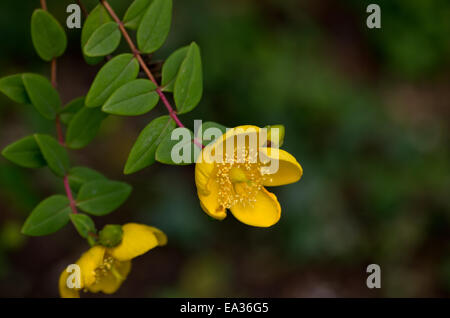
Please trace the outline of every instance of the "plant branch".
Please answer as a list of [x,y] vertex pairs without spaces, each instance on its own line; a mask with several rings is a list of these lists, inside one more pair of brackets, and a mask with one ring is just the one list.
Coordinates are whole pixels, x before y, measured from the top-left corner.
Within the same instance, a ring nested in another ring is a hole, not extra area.
[[77,0],[77,3],[80,7],[82,11],[84,16],[86,17],[88,16],[88,12],[86,8],[82,2],[81,0]]
[[[137,59],[141,67],[149,79],[154,83],[156,87],[156,91],[169,113],[170,117],[174,120],[178,127],[185,127],[178,117],[176,112],[162,91],[160,86],[149,69],[147,65],[143,59],[141,54],[135,45],[130,36],[125,28],[123,23],[110,5],[107,0],[100,0],[101,3],[108,12],[113,19],[118,25],[121,32],[129,46],[133,54]],[[203,148],[204,146],[195,139],[193,141],[198,147]]]
[[51,62],[51,82],[53,87],[56,88],[57,86],[57,75],[56,77],[57,69],[57,65],[55,57]]
[[[70,206],[72,210],[72,213],[77,214],[78,212],[76,208],[76,203],[73,197],[70,187],[67,174],[63,177],[63,181],[66,194],[69,200]],[[59,114],[57,114],[55,120],[56,129],[58,140],[61,145],[65,147],[64,137],[61,126]],[[57,86],[57,63],[55,57],[51,62],[51,81],[52,85],[56,90]],[[41,6],[43,10],[47,10],[46,0],[41,0]]]
[[65,191],[69,200],[70,206],[74,214],[77,214],[78,212],[76,208],[76,203],[73,197],[72,192],[69,184],[68,177],[66,174],[63,179]]
[[55,123],[57,135],[59,143],[63,146],[65,146],[64,138],[60,121],[60,118],[58,114],[57,117],[55,119]]
[[47,10],[47,7],[46,0],[40,0],[41,6],[43,10]]

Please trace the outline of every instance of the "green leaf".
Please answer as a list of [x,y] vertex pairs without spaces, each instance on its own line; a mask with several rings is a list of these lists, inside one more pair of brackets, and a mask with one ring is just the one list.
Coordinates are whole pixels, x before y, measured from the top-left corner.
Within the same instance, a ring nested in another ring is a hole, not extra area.
[[169,92],[173,91],[175,81],[180,68],[182,63],[186,57],[190,46],[186,46],[177,50],[170,55],[165,62],[162,68],[162,82],[163,90]]
[[97,230],[96,230],[94,222],[91,218],[91,217],[85,214],[79,213],[75,214],[71,213],[73,214],[70,214],[70,218],[77,231],[83,238],[87,238],[89,235],[89,233],[96,233]]
[[124,85],[115,91],[102,107],[102,111],[112,114],[126,116],[131,116],[140,115],[146,113],[156,106],[159,99],[159,96],[155,90],[157,86],[150,81],[145,79],[136,79]]
[[28,95],[32,103],[39,112],[46,118],[51,120],[55,119],[57,111],[61,108],[61,101],[58,93],[53,87],[49,80],[43,76],[36,74],[27,73],[22,75],[22,79]]
[[227,127],[224,126],[215,122],[210,121],[208,122],[204,122],[202,125],[202,136],[200,136],[200,132],[199,130],[196,134],[196,138],[198,139],[202,139],[202,142],[204,146],[206,146],[212,142],[216,141],[214,140],[204,140],[204,134],[207,129],[212,128],[217,128],[221,133],[222,134],[226,133],[226,131]]
[[143,53],[152,53],[161,47],[167,38],[170,29],[172,14],[172,0],[154,0],[146,11],[137,29],[137,42],[139,50]]
[[23,167],[32,168],[36,168],[41,167],[46,165],[46,162],[40,150],[40,149],[33,136],[29,136],[21,139],[9,145],[3,149],[2,154],[5,158],[18,165]]
[[195,108],[201,99],[203,90],[202,69],[200,50],[196,43],[193,42],[190,46],[187,55],[182,64],[175,82],[174,91],[174,97],[176,106],[179,114],[188,112]]
[[124,25],[126,27],[133,30],[137,29],[139,24],[141,21],[146,11],[146,10],[152,2],[154,0],[135,0],[129,7],[126,12],[123,19]]
[[36,9],[33,13],[31,20],[31,35],[33,44],[39,56],[46,61],[51,61],[53,58],[61,56],[64,52],[67,46],[67,37],[65,31],[56,19],[47,11],[40,9]]
[[106,180],[93,180],[82,185],[77,197],[77,206],[85,212],[99,216],[107,214],[115,210],[127,199],[131,192],[132,188],[127,184],[122,182]]
[[29,98],[22,80],[22,75],[17,73],[16,75],[12,75],[4,77],[0,79],[0,91],[14,101],[18,103],[25,104],[29,104],[30,102]]
[[151,122],[142,130],[133,147],[127,160],[124,170],[124,174],[130,174],[138,171],[154,163],[156,150],[158,146],[165,136],[171,133],[171,132],[175,127],[175,122],[167,115],[155,119]]
[[134,58],[132,54],[122,54],[113,58],[100,69],[91,86],[86,98],[86,106],[91,107],[97,107],[103,105],[115,90],[124,84],[129,82],[137,77],[139,70],[139,66],[138,61]]
[[[200,152],[200,149],[193,141],[194,136],[193,132],[186,128],[177,128],[177,131],[181,132],[183,130],[185,131],[185,135],[190,137],[186,138],[179,136],[177,140],[172,140],[172,134],[167,134],[158,147],[156,153],[155,159],[159,162],[164,164],[179,165],[183,165],[195,163],[196,157]],[[176,155],[180,156],[174,160],[172,159],[176,158],[172,156],[172,149]]]
[[68,223],[71,210],[68,198],[62,195],[53,195],[37,205],[26,220],[22,228],[22,233],[31,236],[38,236],[47,235],[55,232],[60,229]]
[[[100,27],[104,24],[111,21],[111,19],[108,13],[104,7],[99,3],[90,13],[87,18],[83,26],[81,36],[81,47],[84,48],[84,47],[93,33]],[[103,57],[89,57],[83,54],[85,61],[89,64],[96,64],[103,60]]]
[[91,181],[102,179],[106,179],[104,175],[97,171],[86,167],[74,167],[70,169],[68,176],[69,183],[70,187],[74,192],[78,192],[81,186],[85,183]]
[[74,116],[80,109],[84,107],[85,101],[85,97],[78,97],[69,102],[69,103],[60,110],[60,120],[66,125],[68,125]]
[[67,130],[66,137],[66,145],[70,148],[75,149],[79,149],[84,147],[91,142],[96,135],[98,131],[103,120],[107,115],[97,108],[93,108],[83,107],[76,113],[70,122]]
[[40,149],[42,154],[46,161],[48,166],[57,176],[63,177],[67,172],[69,168],[69,158],[66,149],[62,146],[59,143],[56,139],[48,135],[40,134],[35,134],[34,137]]
[[111,53],[116,50],[120,42],[121,38],[121,33],[119,29],[118,24],[114,22],[108,22],[99,27],[91,36],[83,48],[83,51],[86,56],[91,57],[105,56]]

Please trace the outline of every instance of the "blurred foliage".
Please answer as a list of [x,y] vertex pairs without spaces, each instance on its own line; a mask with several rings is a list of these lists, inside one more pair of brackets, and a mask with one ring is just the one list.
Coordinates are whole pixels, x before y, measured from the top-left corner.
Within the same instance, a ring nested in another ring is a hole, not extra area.
[[[110,176],[126,179],[135,189],[128,203],[107,221],[137,220],[156,226],[168,234],[169,246],[148,254],[116,296],[301,296],[318,295],[359,296],[448,296],[450,291],[449,231],[450,215],[449,104],[450,2],[445,0],[380,0],[382,23],[381,30],[370,30],[365,27],[367,1],[315,1],[279,0],[215,1],[174,1],[174,20],[168,43],[152,58],[157,61],[167,57],[167,53],[187,44],[186,39],[193,39],[201,47],[204,69],[205,95],[195,113],[182,115],[185,122],[195,119],[212,120],[230,127],[242,124],[284,124],[286,128],[284,148],[295,155],[305,170],[300,183],[274,190],[282,206],[281,222],[270,229],[250,228],[235,221],[231,215],[221,222],[210,219],[200,208],[195,195],[193,167],[165,167],[157,164],[133,176],[120,177],[126,155],[139,131],[151,120],[109,118],[91,147],[73,155]],[[14,167],[2,159],[0,163],[1,248],[0,255],[0,276],[9,288],[0,286],[0,295],[56,296],[56,264],[68,262],[85,249],[70,241],[73,229],[33,242],[23,242],[13,231],[37,202],[52,190],[60,189],[45,170],[32,172]],[[32,51],[28,20],[38,1],[0,3],[0,21],[4,35],[0,57],[2,76],[30,68],[48,72]],[[44,133],[53,129],[31,109],[13,105],[1,95],[0,100],[0,146],[4,147],[13,139],[35,130]],[[74,97],[74,85],[79,95],[85,93],[96,67],[84,65],[79,46],[79,30],[69,31],[69,55],[59,70],[64,101]],[[368,290],[365,285],[366,266],[371,263],[381,264],[383,288],[379,291]],[[49,1],[49,7],[62,22],[65,18],[64,1]],[[128,1],[110,1],[119,13],[124,11]],[[34,252],[37,243],[46,247],[46,253]],[[33,263],[45,263],[40,272],[31,268]],[[89,9],[97,2],[92,0],[85,2]],[[18,282],[11,292],[11,278]]]
[[[403,76],[417,79],[421,77],[432,73],[448,63],[448,57],[450,53],[450,40],[448,36],[450,29],[450,9],[448,1],[443,0],[423,1],[419,0],[405,1],[396,1],[383,0],[375,2],[382,8],[382,30],[375,32],[374,37],[369,36],[369,40],[382,58],[388,69]],[[365,8],[372,1],[361,1],[353,0],[356,9]],[[389,28],[389,32],[382,32],[385,28]]]

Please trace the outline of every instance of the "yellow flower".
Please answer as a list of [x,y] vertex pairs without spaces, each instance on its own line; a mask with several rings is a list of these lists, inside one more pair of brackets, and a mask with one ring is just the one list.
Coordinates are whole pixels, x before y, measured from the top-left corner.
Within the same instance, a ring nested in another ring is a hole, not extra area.
[[[240,221],[251,226],[268,227],[277,223],[281,214],[281,207],[275,195],[266,190],[264,186],[277,186],[297,182],[302,176],[302,168],[295,158],[286,151],[265,144],[266,139],[261,137],[262,130],[255,126],[246,125],[234,128],[229,130],[214,142],[203,149],[197,160],[195,170],[195,179],[198,195],[202,209],[209,215],[220,220],[226,217],[226,209],[231,210],[232,214]],[[252,138],[257,141],[257,147],[249,147]],[[269,169],[269,163],[276,163],[277,169]],[[232,144],[231,151],[227,151],[227,144]],[[244,143],[239,143],[239,138],[246,138]],[[264,157],[268,160],[260,160]]]
[[122,226],[123,234],[121,243],[114,247],[110,248],[98,245],[92,247],[80,257],[76,263],[80,269],[80,288],[69,288],[67,285],[67,279],[71,274],[65,270],[61,273],[59,281],[59,289],[61,297],[66,298],[79,298],[79,290],[89,291],[94,293],[101,292],[108,294],[116,292],[126,278],[131,268],[131,259],[143,254],[155,247],[167,244],[167,237],[163,232],[153,227],[134,223],[129,223]]

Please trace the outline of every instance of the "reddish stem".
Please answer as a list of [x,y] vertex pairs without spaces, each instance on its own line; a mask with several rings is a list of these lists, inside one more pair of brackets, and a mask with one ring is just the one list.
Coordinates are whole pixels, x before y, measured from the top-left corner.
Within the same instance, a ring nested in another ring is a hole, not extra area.
[[86,8],[82,2],[81,0],[77,0],[77,2],[80,7],[82,11],[84,16],[86,17],[88,16],[88,12]]
[[[63,177],[63,181],[66,194],[69,200],[70,206],[72,210],[72,213],[77,214],[78,212],[76,208],[76,203],[73,197],[70,187],[67,174]],[[61,127],[59,114],[57,114],[55,120],[56,130],[59,143],[63,146],[65,146],[64,137],[63,132]],[[57,86],[57,64],[56,59],[52,59],[51,64],[51,81],[52,85],[56,90]],[[43,10],[47,10],[46,0],[41,0],[41,6]]]
[[179,119],[175,111],[160,88],[157,82],[150,71],[143,59],[141,55],[138,53],[137,55],[135,54],[138,61],[144,71],[148,77],[156,86],[156,91],[160,97],[163,103],[166,107],[168,111],[170,116],[175,122],[179,127],[185,127]]
[[64,138],[60,121],[60,117],[58,114],[55,119],[55,123],[57,135],[59,143],[63,146],[65,146]]
[[54,57],[51,62],[51,82],[53,87],[56,88],[57,88],[57,82],[56,78],[57,70],[57,65],[56,60]]
[[77,214],[78,212],[76,208],[76,203],[73,197],[70,187],[67,174],[63,178],[64,186],[67,196],[69,200],[71,209],[74,214]]
[[[160,86],[149,69],[135,45],[125,28],[123,23],[109,4],[107,0],[99,0],[105,8],[113,19],[118,25],[121,32],[129,46],[133,54],[137,59],[141,67],[149,79],[155,84],[157,93],[160,97],[162,101],[169,113],[170,117],[174,120],[178,127],[185,127],[178,117],[176,112],[162,91]],[[205,147],[201,143],[194,139],[194,143],[201,148]]]
[[43,10],[47,10],[47,7],[46,0],[40,0],[41,6]]

